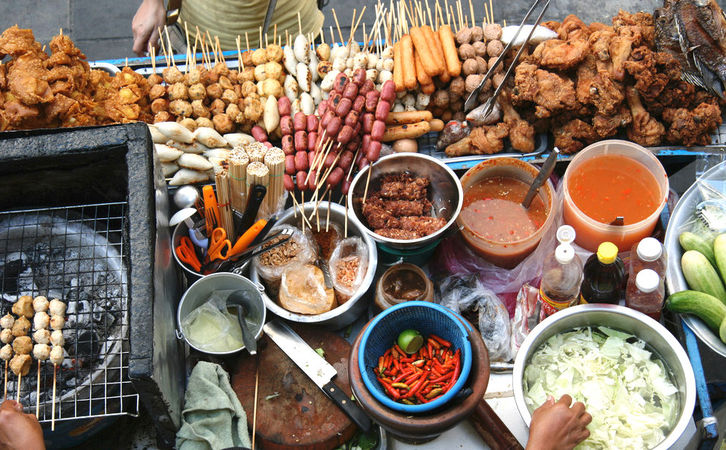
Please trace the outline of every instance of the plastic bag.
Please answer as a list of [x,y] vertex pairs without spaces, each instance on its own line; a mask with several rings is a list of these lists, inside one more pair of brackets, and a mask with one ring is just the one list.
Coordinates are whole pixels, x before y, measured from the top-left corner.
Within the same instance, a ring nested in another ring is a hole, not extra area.
[[510,348],[511,330],[509,315],[504,305],[494,292],[487,288],[475,274],[462,276],[456,275],[437,280],[437,302],[459,313],[471,321],[478,324],[478,328],[489,352],[490,361],[509,361],[512,357]]
[[316,227],[314,227],[310,230],[314,241],[318,247],[318,252],[322,260],[326,261],[329,260],[333,252],[337,247],[343,235],[343,233],[339,225],[331,222],[328,226],[328,231],[326,231],[322,223],[318,232]]
[[516,357],[517,352],[529,333],[539,322],[545,318],[544,305],[539,295],[539,289],[525,283],[520,290],[517,296],[515,314],[512,321],[511,334],[511,354],[512,358]]
[[337,306],[333,289],[326,289],[322,270],[316,266],[311,264],[293,265],[286,268],[281,277],[279,300],[280,305],[289,311],[296,313],[313,315],[328,312]]
[[269,251],[256,256],[253,261],[260,277],[264,281],[269,292],[274,296],[278,294],[281,278],[283,273],[288,267],[312,262],[317,259],[317,254],[316,245],[312,241],[309,235],[305,234],[298,228],[288,225],[281,225],[273,227],[270,231],[270,235],[277,230],[285,228],[294,230],[294,231],[289,241]]
[[333,285],[338,303],[343,304],[352,297],[361,285],[367,271],[368,263],[368,250],[366,245],[360,237],[351,237],[340,241],[331,256],[328,262]]
[[182,321],[181,325],[183,333],[192,344],[200,350],[216,352],[232,351],[241,348],[243,344],[241,327],[236,316],[229,313],[226,307],[226,299],[233,290],[213,291],[207,301],[188,314]]

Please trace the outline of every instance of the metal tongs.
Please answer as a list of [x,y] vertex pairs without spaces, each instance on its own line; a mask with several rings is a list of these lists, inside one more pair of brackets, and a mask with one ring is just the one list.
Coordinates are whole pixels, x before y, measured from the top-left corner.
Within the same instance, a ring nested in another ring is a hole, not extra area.
[[[534,9],[540,4],[541,0],[535,0],[520,24],[511,41],[505,47],[500,55],[495,62],[489,69],[480,83],[470,94],[467,98],[464,107],[464,112],[469,112],[474,108],[478,101],[478,96],[486,81],[493,77],[495,70],[502,62],[507,53],[516,41],[525,23],[529,18]],[[492,111],[497,98],[515,66],[523,51],[541,20],[549,5],[551,0],[547,0],[542,10],[539,14],[525,41],[521,46],[506,72],[502,81],[493,94],[481,107],[483,112],[480,117],[487,117]]]

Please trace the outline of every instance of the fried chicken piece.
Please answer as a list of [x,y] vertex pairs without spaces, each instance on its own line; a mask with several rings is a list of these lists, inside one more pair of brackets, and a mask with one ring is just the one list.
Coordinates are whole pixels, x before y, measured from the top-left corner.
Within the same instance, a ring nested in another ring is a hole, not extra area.
[[624,66],[628,73],[636,79],[635,87],[640,94],[646,101],[655,99],[662,93],[669,81],[669,76],[665,73],[659,72],[656,66],[655,52],[654,52],[643,45],[633,50],[628,60],[624,62]]
[[4,90],[7,86],[7,76],[6,78],[7,73],[7,69],[5,64],[0,63],[0,89]]
[[515,70],[515,85],[512,91],[512,102],[515,106],[519,106],[526,102],[535,102],[535,114],[537,118],[548,118],[555,112],[562,110],[570,110],[578,108],[573,81],[542,69],[532,64],[520,63]]
[[503,139],[507,137],[509,133],[509,127],[504,123],[500,122],[495,125],[477,127],[473,128],[470,134],[470,140],[471,154],[492,154],[500,152],[504,148]]
[[7,101],[4,105],[5,112],[4,116],[8,124],[18,128],[26,128],[23,124],[38,118],[40,114],[40,110],[35,106],[28,106],[16,100]]
[[629,139],[643,146],[656,146],[660,144],[665,132],[664,126],[649,114],[647,110],[643,107],[637,88],[629,85],[626,89],[626,96],[632,115],[632,122],[626,130]]
[[593,116],[592,123],[593,128],[599,137],[604,138],[612,136],[616,134],[619,128],[622,128],[628,125],[632,122],[632,116],[628,106],[623,103],[616,114],[603,114],[597,113]]
[[533,126],[526,121],[522,119],[518,112],[514,108],[511,103],[509,90],[506,89],[500,94],[499,101],[503,114],[503,121],[509,128],[509,139],[512,147],[522,153],[526,153],[534,151],[535,145],[535,131]]
[[700,145],[707,145],[711,143],[711,135],[718,127],[722,123],[721,114],[721,109],[716,105],[704,102],[700,104],[692,110],[684,108],[669,108],[664,110],[663,115],[663,120],[669,124],[668,130],[666,136],[666,140],[671,143],[689,146]]
[[588,26],[579,18],[573,14],[569,14],[563,21],[559,28],[556,30],[560,39],[564,40],[573,39],[583,39],[587,41],[589,34]]
[[580,119],[573,119],[560,126],[556,126],[553,130],[554,142],[554,146],[564,153],[568,154],[575,153],[580,150],[585,146],[595,141],[598,137],[592,126]]
[[13,57],[17,57],[26,54],[32,54],[44,59],[48,56],[43,52],[40,43],[36,42],[31,29],[21,29],[14,25],[4,31],[0,37],[0,60],[7,54]]
[[32,54],[26,54],[16,57],[9,68],[7,76],[9,90],[23,103],[27,105],[32,105],[50,102],[53,98],[53,94],[47,80],[48,74],[48,70],[44,68],[41,60],[36,56]]
[[[696,87],[686,81],[680,80],[670,81],[666,87],[659,96],[646,102],[646,106],[649,112],[658,116],[662,115],[664,110],[668,108],[684,107],[691,108],[700,103],[696,99]],[[707,94],[712,100],[716,98]],[[697,91],[705,93],[704,91]]]
[[611,27],[607,27],[594,32],[589,37],[588,42],[590,46],[591,54],[599,60],[602,61],[610,61],[610,44],[612,39],[615,35],[615,33]]
[[638,27],[642,38],[641,43],[651,48],[655,47],[655,22],[652,14],[644,12],[631,13],[621,10],[619,12],[612,20],[613,27],[616,32],[620,32],[623,27],[632,26]]
[[532,57],[539,60],[539,64],[543,67],[552,69],[565,71],[579,64],[585,57],[588,53],[589,47],[587,41],[582,39],[570,39],[566,41],[558,39],[552,39],[541,43],[533,50]]
[[428,178],[418,177],[415,178],[409,174],[403,173],[394,175],[383,175],[381,182],[381,186],[379,192],[380,197],[384,199],[409,200],[420,200],[426,198],[429,182]]
[[74,58],[86,59],[86,56],[75,45],[71,39],[68,35],[59,34],[52,38],[49,44],[50,49],[52,54],[62,53]]
[[362,208],[362,212],[369,226],[374,229],[385,228],[399,228],[399,221],[390,213],[392,212],[386,210],[382,200],[377,195],[371,195],[371,198],[367,199]]
[[595,106],[596,111],[600,114],[613,114],[624,100],[623,87],[620,83],[613,81],[609,72],[604,69],[599,69],[595,56],[591,55],[586,58],[585,63],[581,64],[577,69],[577,81],[576,88],[577,100],[583,104]]

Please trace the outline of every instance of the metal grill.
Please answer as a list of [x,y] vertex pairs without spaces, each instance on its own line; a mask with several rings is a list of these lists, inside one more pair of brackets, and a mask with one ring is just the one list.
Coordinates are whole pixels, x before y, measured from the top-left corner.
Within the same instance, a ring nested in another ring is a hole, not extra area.
[[[63,332],[65,339],[65,360],[57,370],[55,421],[127,414],[138,415],[139,399],[128,378],[129,345],[128,340],[128,266],[128,202],[113,202],[63,207],[0,212],[0,314],[6,314],[20,295],[45,295],[48,299],[61,298],[68,306]],[[38,410],[41,423],[52,420],[52,392],[54,368],[49,361],[43,362],[38,370],[38,363],[34,358],[30,370],[18,387],[17,378],[11,371],[8,375],[7,390],[9,399],[19,397],[29,413]],[[35,395],[40,382],[40,396]]]
[[721,146],[726,145],[726,123],[722,123],[713,135],[711,145],[717,146]]

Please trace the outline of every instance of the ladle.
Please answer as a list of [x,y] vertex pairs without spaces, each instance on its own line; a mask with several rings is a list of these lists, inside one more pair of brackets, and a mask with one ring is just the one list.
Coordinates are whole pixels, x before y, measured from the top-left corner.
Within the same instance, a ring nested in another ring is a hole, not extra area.
[[540,188],[551,175],[556,163],[557,157],[559,154],[559,149],[555,147],[548,157],[540,170],[540,171],[533,181],[522,203],[525,209],[528,209],[534,197]]
[[251,355],[257,355],[257,343],[253,335],[246,322],[245,317],[254,307],[253,300],[248,297],[246,291],[242,290],[235,290],[228,296],[226,303],[227,308],[236,308],[238,320],[242,331],[242,339],[245,347]]

